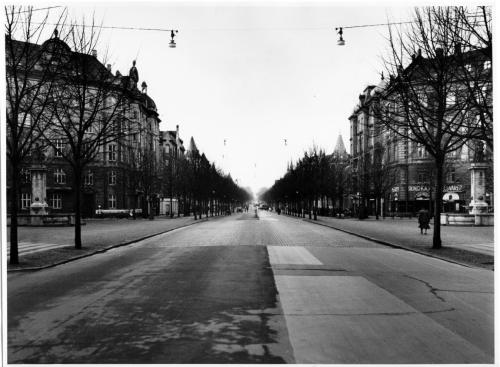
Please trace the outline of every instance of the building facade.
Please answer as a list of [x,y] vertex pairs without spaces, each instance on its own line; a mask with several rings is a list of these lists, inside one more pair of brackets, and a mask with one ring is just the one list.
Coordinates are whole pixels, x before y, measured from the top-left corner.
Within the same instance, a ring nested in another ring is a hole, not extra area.
[[[96,157],[84,167],[81,185],[82,195],[81,207],[84,218],[94,216],[98,210],[141,209],[144,214],[150,213],[157,214],[159,210],[159,202],[161,195],[161,182],[160,169],[164,159],[162,141],[165,132],[160,132],[160,121],[155,102],[147,93],[147,86],[145,82],[138,89],[139,73],[134,61],[128,75],[123,75],[118,71],[113,74],[110,65],[105,66],[98,60],[97,53],[85,55],[71,51],[68,45],[58,38],[56,31],[54,36],[41,45],[29,44],[30,48],[38,49],[43,53],[65,52],[67,59],[84,58],[89,70],[89,75],[97,74],[104,75],[111,85],[121,86],[124,101],[121,106],[120,117],[121,121],[120,129],[128,130],[117,138],[98,146]],[[69,148],[69,142],[58,138],[40,145],[41,153],[46,180],[46,198],[39,198],[47,203],[49,213],[65,213],[74,212],[73,171],[64,154]],[[32,195],[31,168],[41,163],[30,152],[21,169],[21,182],[19,204],[20,214],[29,214],[31,205],[35,199]],[[11,168],[7,167],[7,190],[11,190]],[[183,150],[182,141],[177,137],[172,140],[179,151]],[[25,43],[16,41],[13,43],[20,48],[25,47]],[[28,77],[37,80],[36,67],[34,73]]]
[[[435,161],[424,146],[389,129],[379,119],[376,110],[380,111],[380,105],[384,100],[390,82],[382,77],[380,84],[367,86],[359,96],[359,101],[349,118],[350,126],[351,176],[351,206],[355,212],[366,211],[365,215],[372,215],[376,213],[388,215],[411,215],[423,208],[433,212],[436,198],[434,191],[436,179]],[[486,175],[487,192],[485,200],[492,209],[493,203],[493,176],[492,153],[483,142],[471,139],[447,154],[445,159],[442,212],[467,212],[471,198],[471,179],[470,170],[471,164],[476,158],[479,152],[483,160],[491,166]],[[486,74],[492,66],[479,57],[479,62],[471,62],[471,66],[480,68]],[[491,84],[487,84],[489,89],[483,88],[484,93],[491,94]]]

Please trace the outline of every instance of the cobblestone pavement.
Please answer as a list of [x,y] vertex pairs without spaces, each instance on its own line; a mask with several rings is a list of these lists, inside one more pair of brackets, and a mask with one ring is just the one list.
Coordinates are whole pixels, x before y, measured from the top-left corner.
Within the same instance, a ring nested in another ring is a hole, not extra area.
[[494,363],[494,340],[493,271],[463,266],[404,250],[387,247],[326,227],[288,217],[262,212],[258,218],[246,213],[209,221],[156,236],[94,256],[40,271],[8,274],[8,363],[19,363],[352,363],[361,364],[372,363]]

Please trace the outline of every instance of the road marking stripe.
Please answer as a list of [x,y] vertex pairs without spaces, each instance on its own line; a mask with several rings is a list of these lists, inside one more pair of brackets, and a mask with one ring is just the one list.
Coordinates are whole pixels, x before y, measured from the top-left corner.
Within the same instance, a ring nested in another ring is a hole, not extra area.
[[324,265],[320,261],[309,252],[306,248],[299,246],[267,246],[268,251],[269,255],[270,264],[306,265]]
[[[65,247],[69,245],[65,244],[52,244],[41,243],[37,244],[28,246],[22,246],[20,245],[18,249],[20,255],[21,254],[29,254],[48,250],[56,248]],[[10,243],[7,249],[7,255],[10,255]]]

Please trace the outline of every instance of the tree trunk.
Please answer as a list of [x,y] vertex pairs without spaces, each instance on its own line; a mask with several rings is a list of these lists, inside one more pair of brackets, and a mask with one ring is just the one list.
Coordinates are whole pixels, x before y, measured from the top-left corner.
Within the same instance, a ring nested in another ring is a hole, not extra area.
[[75,244],[75,249],[82,249],[81,232],[81,170],[77,168],[74,171],[74,179],[73,183],[75,196],[74,197],[75,222],[75,232],[74,230],[75,238],[74,237]]
[[441,234],[440,217],[442,204],[443,190],[443,178],[444,158],[436,158],[436,179],[435,196],[434,219],[433,244],[432,248],[437,249],[441,249]]
[[17,164],[11,164],[12,170],[12,177],[11,188],[9,198],[11,205],[11,211],[10,240],[10,264],[14,265],[19,263],[18,248],[18,215],[19,193],[19,168]]
[[317,210],[318,212],[317,203],[317,199],[314,199],[313,209],[314,219],[315,220],[317,220]]

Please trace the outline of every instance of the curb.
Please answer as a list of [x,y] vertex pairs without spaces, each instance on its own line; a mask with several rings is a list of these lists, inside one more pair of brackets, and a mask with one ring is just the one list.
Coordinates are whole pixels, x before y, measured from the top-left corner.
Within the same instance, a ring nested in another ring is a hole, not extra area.
[[21,272],[36,271],[54,267],[95,255],[97,254],[104,253],[112,249],[122,247],[154,237],[182,228],[188,227],[197,224],[201,222],[205,222],[209,221],[209,218],[217,219],[218,218],[224,218],[221,216],[219,217],[212,217],[199,219],[192,223],[173,228],[160,232],[152,234],[136,239],[130,241],[124,242],[117,244],[104,248],[79,256],[74,257],[54,263],[49,264],[38,267],[25,268],[11,269],[7,269],[7,273],[12,272]]
[[420,254],[426,256],[438,259],[459,265],[470,268],[482,268],[461,262],[447,258],[428,253],[412,248],[377,239],[372,237],[360,234],[347,230],[339,228],[323,223],[316,222],[313,220],[301,218],[301,220],[330,228],[349,234],[371,241],[377,243],[390,247],[400,249]]

